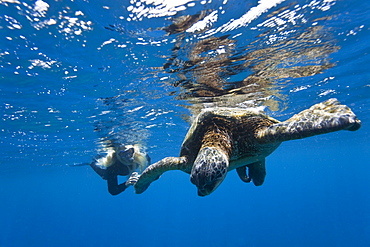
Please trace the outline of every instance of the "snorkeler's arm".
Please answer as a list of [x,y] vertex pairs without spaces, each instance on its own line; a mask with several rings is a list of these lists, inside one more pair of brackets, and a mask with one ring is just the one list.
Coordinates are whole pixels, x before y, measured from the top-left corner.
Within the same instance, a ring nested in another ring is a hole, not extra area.
[[111,195],[117,195],[124,191],[128,186],[127,187],[126,183],[118,184],[118,180],[117,175],[111,175],[107,177],[108,190]]
[[107,180],[108,185],[108,189],[109,193],[113,195],[117,195],[122,192],[128,187],[134,185],[138,180],[140,176],[139,175],[137,172],[133,172],[129,178],[125,183],[119,184],[118,183],[118,179],[116,175],[110,175]]

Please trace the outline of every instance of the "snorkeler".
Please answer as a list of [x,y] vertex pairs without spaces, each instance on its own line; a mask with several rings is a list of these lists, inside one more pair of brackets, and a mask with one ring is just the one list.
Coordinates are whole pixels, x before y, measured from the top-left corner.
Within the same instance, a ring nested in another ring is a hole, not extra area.
[[[106,155],[98,155],[90,165],[94,170],[97,174],[101,176],[104,180],[107,180],[108,190],[111,195],[117,195],[124,191],[128,187],[136,183],[139,177],[137,170],[142,171],[150,164],[150,158],[139,144],[133,145],[122,145],[114,147],[106,147],[104,151],[105,151]],[[124,183],[118,184],[118,176],[129,176],[128,180]]]

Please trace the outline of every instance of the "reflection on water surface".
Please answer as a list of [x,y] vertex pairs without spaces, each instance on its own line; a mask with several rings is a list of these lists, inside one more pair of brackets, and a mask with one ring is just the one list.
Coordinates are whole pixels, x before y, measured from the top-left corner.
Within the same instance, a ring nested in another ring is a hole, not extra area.
[[[46,143],[74,143],[91,151],[92,140],[113,139],[123,143],[139,142],[154,147],[158,144],[147,144],[150,138],[156,143],[165,141],[156,133],[167,132],[168,142],[179,127],[184,134],[188,125],[179,122],[180,117],[187,119],[204,107],[221,106],[254,107],[277,115],[300,110],[312,104],[296,105],[297,109],[292,109],[291,98],[306,94],[313,99],[337,94],[337,88],[322,88],[335,78],[328,71],[337,64],[333,56],[340,48],[337,38],[344,33],[355,36],[363,30],[364,24],[340,33],[331,24],[343,14],[331,11],[338,1],[300,1],[266,0],[250,2],[240,1],[134,1],[121,2],[103,1],[95,2],[81,1],[65,2],[36,0],[32,1],[4,0],[0,2],[1,13],[0,23],[3,40],[0,50],[1,79],[9,83],[2,90],[4,112],[2,116],[3,123],[12,123],[13,128],[3,129],[7,134],[3,141],[10,143],[15,151],[40,150],[48,157],[50,148]],[[71,150],[59,144],[64,156],[80,155],[82,149]]]

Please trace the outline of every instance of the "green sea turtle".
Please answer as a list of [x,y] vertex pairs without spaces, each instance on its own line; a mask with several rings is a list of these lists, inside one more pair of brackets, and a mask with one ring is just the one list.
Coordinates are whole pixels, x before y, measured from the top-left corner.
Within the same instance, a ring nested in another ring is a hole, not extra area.
[[154,180],[158,179],[160,175],[169,170],[180,170],[190,174],[191,182],[197,186],[199,196],[206,196],[213,192],[223,181],[228,171],[236,169],[241,179],[245,182],[253,181],[256,186],[261,185],[264,181],[266,173],[265,166],[265,158],[270,154],[284,141],[293,140],[340,130],[347,130],[354,131],[360,128],[361,122],[348,106],[340,105],[338,100],[333,98],[313,106],[295,115],[282,123],[257,111],[239,108],[232,108],[216,107],[202,110],[193,122],[184,140],[181,148],[180,157],[167,157],[151,165],[145,169],[134,186],[137,194],[143,193]]

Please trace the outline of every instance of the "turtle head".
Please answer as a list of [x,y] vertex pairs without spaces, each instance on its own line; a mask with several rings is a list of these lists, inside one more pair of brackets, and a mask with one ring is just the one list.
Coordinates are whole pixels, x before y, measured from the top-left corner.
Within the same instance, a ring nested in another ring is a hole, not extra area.
[[226,176],[229,164],[228,157],[222,151],[212,147],[205,147],[200,150],[192,168],[191,175],[191,182],[197,186],[199,196],[205,196],[210,194],[219,186]]

